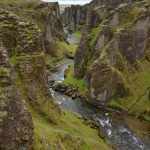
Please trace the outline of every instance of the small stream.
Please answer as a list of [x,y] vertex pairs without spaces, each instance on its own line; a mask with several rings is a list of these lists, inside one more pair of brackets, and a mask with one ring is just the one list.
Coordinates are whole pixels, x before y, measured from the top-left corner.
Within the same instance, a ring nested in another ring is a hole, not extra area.
[[[147,122],[136,119],[133,117],[120,113],[116,111],[108,110],[101,109],[86,102],[78,98],[74,100],[70,97],[58,92],[55,92],[51,87],[50,89],[52,95],[57,102],[60,106],[61,107],[70,111],[78,113],[83,116],[89,119],[97,121],[105,130],[109,139],[114,146],[116,150],[150,150],[150,124]],[[66,58],[62,61],[59,64],[55,72],[51,72],[50,71],[49,76],[54,79],[55,83],[64,81],[64,72],[68,67],[70,65],[74,63],[74,61]],[[66,31],[65,32],[69,35],[67,40],[71,43],[78,44],[79,42],[78,40],[74,38],[71,34]]]

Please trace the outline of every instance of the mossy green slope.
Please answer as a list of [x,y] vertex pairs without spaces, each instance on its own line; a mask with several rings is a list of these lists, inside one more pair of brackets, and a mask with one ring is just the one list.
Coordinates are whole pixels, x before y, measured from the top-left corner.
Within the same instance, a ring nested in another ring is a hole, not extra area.
[[35,149],[38,150],[45,150],[52,149],[57,150],[59,147],[63,150],[89,150],[112,150],[105,143],[105,142],[98,137],[98,135],[97,131],[92,129],[84,124],[82,119],[80,119],[74,114],[65,111],[62,115],[60,122],[57,125],[51,124],[39,115],[37,113],[33,113],[33,118],[35,129]]
[[74,37],[78,39],[81,39],[82,35],[82,31],[77,31],[73,32],[72,36],[73,34],[73,38]]
[[67,75],[64,81],[64,84],[69,85],[73,87],[79,91],[77,92],[79,92],[84,95],[86,95],[89,91],[87,87],[85,79],[78,80],[75,76],[74,73],[74,66],[73,65],[69,67],[67,71]]
[[[122,110],[128,111],[129,109],[129,113],[134,114],[134,115],[143,117],[145,120],[150,121],[149,118],[150,107],[149,96],[149,91],[146,90],[150,87],[150,68],[150,63],[145,61],[139,64],[141,69],[139,71],[135,71],[135,70],[125,74],[126,78],[131,89],[133,89],[135,90],[132,90],[132,94],[130,96],[123,98],[117,99],[119,100],[114,100],[109,103],[109,106],[115,108]],[[137,103],[135,102],[138,101]]]

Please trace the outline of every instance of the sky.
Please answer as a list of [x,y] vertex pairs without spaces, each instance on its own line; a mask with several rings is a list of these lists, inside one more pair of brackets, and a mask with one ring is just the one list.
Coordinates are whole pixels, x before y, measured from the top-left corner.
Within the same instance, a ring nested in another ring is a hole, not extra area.
[[60,5],[61,4],[68,5],[74,4],[78,4],[82,5],[90,2],[91,0],[44,0],[42,1],[49,2],[57,2],[58,1]]

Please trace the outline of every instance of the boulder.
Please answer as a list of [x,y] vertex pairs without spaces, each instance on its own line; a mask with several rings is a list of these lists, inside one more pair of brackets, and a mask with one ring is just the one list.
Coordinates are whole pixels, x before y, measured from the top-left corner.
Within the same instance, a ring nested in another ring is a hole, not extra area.
[[[106,105],[108,101],[118,95],[116,94],[119,93],[120,93],[120,97],[124,96],[125,92],[125,86],[122,77],[110,64],[109,60],[105,59],[103,59],[99,58],[99,59],[95,61],[92,65],[88,75],[89,76],[88,80],[90,91],[90,97],[95,101],[96,99],[97,103],[98,103],[103,106],[104,105]],[[124,90],[122,92],[117,90]],[[120,88],[121,86],[121,89]]]
[[104,130],[100,130],[98,131],[98,135],[101,139],[105,139],[106,135],[107,135],[105,131]]

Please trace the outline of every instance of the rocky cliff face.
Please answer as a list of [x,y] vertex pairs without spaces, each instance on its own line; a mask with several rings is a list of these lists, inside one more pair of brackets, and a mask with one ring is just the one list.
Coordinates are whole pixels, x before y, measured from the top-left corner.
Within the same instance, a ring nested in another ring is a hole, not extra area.
[[50,3],[51,7],[51,10],[50,8],[49,12],[46,17],[46,24],[44,37],[44,41],[45,49],[47,53],[53,56],[56,56],[56,41],[57,39],[62,40],[66,40],[66,36],[63,29],[62,24],[60,20],[60,16],[59,7],[58,3]]
[[86,6],[72,5],[71,7],[65,8],[65,12],[61,14],[61,20],[63,24],[63,25],[67,27],[67,31],[68,30],[72,32],[76,30],[82,26],[82,25],[89,24],[93,27],[98,25],[99,21],[100,23],[99,17],[96,11],[93,10],[95,9],[88,9],[87,6]]
[[[106,13],[107,8],[101,7],[97,8],[102,13],[106,15],[103,15],[102,22],[99,26],[91,30],[87,35],[83,34],[81,42],[77,51],[75,55],[75,67],[74,69],[76,78],[80,79],[85,78],[88,86],[90,90],[90,97],[94,102],[98,103],[103,106],[108,104],[110,100],[115,99],[126,97],[130,97],[134,93],[132,88],[133,86],[131,82],[130,77],[126,74],[130,74],[134,69],[136,75],[140,67],[138,62],[145,64],[143,61],[149,60],[149,48],[147,47],[148,43],[149,35],[150,22],[149,17],[150,5],[148,1],[143,1],[130,4],[121,4],[114,8],[110,11]],[[88,38],[87,42],[85,44],[85,38]],[[141,8],[141,4],[143,7]]]
[[75,59],[74,68],[75,75],[78,79],[83,78],[87,69],[88,59],[88,33],[89,35],[88,27],[84,30],[83,34],[80,44],[76,51],[75,55]]
[[11,12],[0,8],[0,43],[1,41],[0,50],[0,56],[1,61],[0,72],[0,80],[1,106],[0,118],[1,122],[0,131],[0,145],[2,149],[33,149],[33,125],[31,116],[29,112],[24,108],[28,105],[28,109],[34,109],[39,113],[45,116],[45,118],[51,122],[57,122],[60,115],[60,110],[53,100],[48,88],[47,81],[47,75],[45,67],[45,52],[42,32],[41,31],[38,26],[31,21],[28,21],[19,17]]
[[87,24],[89,25],[89,23],[92,27],[96,27],[101,21],[101,17],[100,19],[99,12],[98,13],[97,9],[100,5],[101,7],[104,6],[107,10],[111,10],[112,9],[118,5],[124,3],[128,4],[132,2],[132,0],[118,0],[120,1],[112,0],[113,1],[107,0],[93,0],[92,2],[83,6],[75,5],[70,6],[72,7],[65,8],[64,14],[63,12],[61,15],[61,20],[64,25],[65,26],[66,26],[68,30],[73,32],[73,31],[77,30],[80,26]]
[[16,87],[16,85],[14,79],[14,69],[12,65],[9,61],[7,52],[5,48],[3,46],[1,42],[0,44],[0,149],[6,150],[13,149],[33,149],[33,126],[32,119],[30,114],[26,109],[24,105],[23,100],[20,95]]
[[[47,76],[45,66],[45,59],[44,50],[43,37],[41,31],[38,27],[37,25],[32,22],[24,20],[18,17],[12,13],[4,10],[4,12],[2,9],[1,14],[1,22],[5,24],[1,26],[1,32],[0,34],[1,40],[4,44],[8,50],[9,57],[11,58],[15,66],[15,68],[18,74],[18,78],[19,78],[23,85],[22,87],[24,90],[23,96],[24,94],[28,100],[28,102],[32,104],[32,106],[38,109],[42,114],[46,115],[49,119],[53,116],[50,111],[50,107],[53,109],[55,105],[49,103],[49,99],[51,99],[51,96],[48,89],[47,82]],[[10,44],[5,44],[8,42]]]
[[68,27],[66,28],[70,31],[75,31],[77,28],[77,26],[84,23],[86,18],[86,10],[84,9],[82,9],[82,7],[78,5],[79,6],[73,6],[72,4],[71,8],[67,7],[69,8],[65,8],[65,12],[62,14],[61,15],[61,20],[64,25]]
[[66,40],[66,36],[63,29],[62,25],[60,21],[60,16],[59,7],[58,3],[53,3],[37,2],[31,2],[33,1],[26,3],[22,4],[18,3],[18,5],[16,4],[10,4],[10,6],[5,6],[3,3],[3,6],[0,2],[0,6],[16,14],[25,18],[29,18],[27,19],[30,20],[32,19],[39,27],[42,31],[43,35],[44,45],[46,53],[50,54],[52,56],[56,56],[56,42],[57,40],[64,41]]

